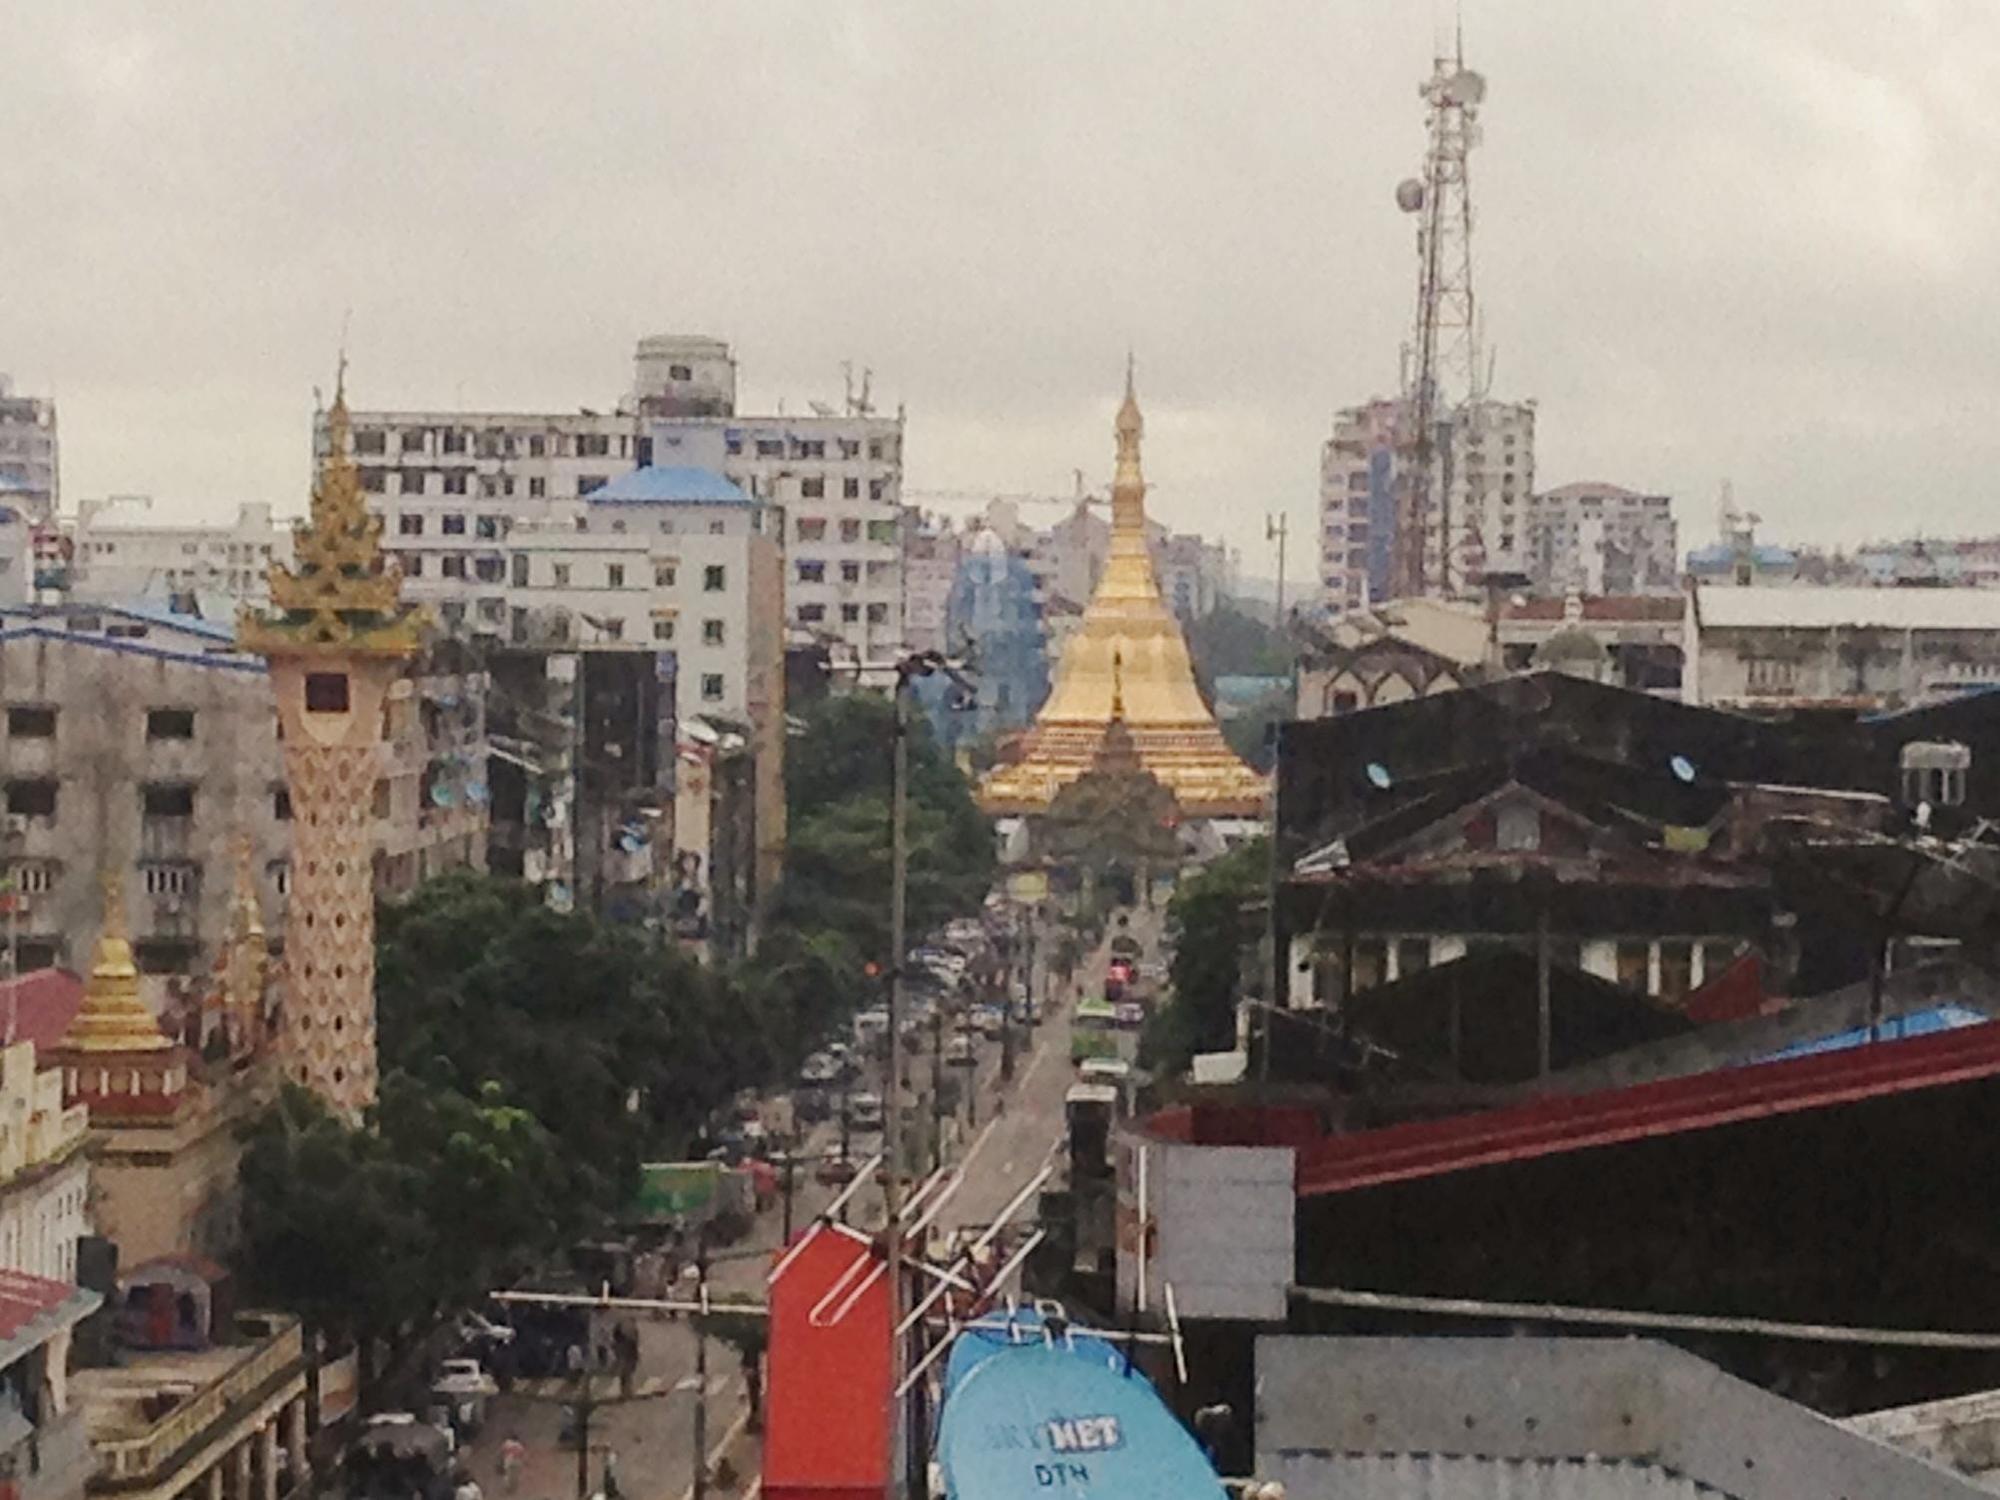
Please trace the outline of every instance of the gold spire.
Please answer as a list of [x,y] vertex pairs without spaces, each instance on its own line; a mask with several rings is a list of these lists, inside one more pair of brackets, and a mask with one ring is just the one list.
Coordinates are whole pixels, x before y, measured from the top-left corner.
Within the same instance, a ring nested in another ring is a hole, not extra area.
[[384,556],[380,545],[381,517],[369,513],[350,448],[351,420],[344,390],[345,359],[343,354],[333,405],[327,417],[327,450],[313,487],[309,519],[294,525],[292,566],[274,562],[269,571],[272,608],[262,615],[246,608],[239,617],[238,638],[244,648],[269,655],[321,649],[398,656],[415,654],[428,618],[427,611],[402,601],[400,572]]
[[165,1050],[172,1045],[138,995],[138,975],[127,934],[124,911],[122,880],[115,870],[104,875],[104,917],[83,999],[59,1046],[76,1052],[105,1053]]
[[1107,564],[1078,629],[1064,649],[1052,692],[1027,737],[1020,760],[992,771],[980,788],[981,802],[993,813],[1044,811],[1060,790],[1090,769],[1112,725],[1123,725],[1140,765],[1171,789],[1184,808],[1193,816],[1254,816],[1263,812],[1267,783],[1229,749],[1195,683],[1192,664],[1179,624],[1162,600],[1147,542],[1141,448],[1144,424],[1135,389],[1133,361],[1128,357],[1126,388],[1115,422],[1117,460],[1112,491],[1112,529]]

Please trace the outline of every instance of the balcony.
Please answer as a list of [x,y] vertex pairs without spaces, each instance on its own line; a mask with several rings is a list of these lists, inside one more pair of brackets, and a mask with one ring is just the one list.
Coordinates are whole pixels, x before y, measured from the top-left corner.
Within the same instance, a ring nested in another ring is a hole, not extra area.
[[[108,1490],[142,1487],[165,1479],[218,1440],[248,1435],[278,1405],[302,1392],[306,1366],[300,1327],[295,1319],[278,1315],[250,1315],[238,1319],[239,1333],[256,1336],[255,1329],[268,1328],[255,1344],[215,1347],[199,1351],[126,1354],[119,1366],[76,1371],[71,1380],[76,1399],[88,1412],[97,1458],[97,1487]],[[149,1403],[179,1390],[188,1393],[155,1421],[145,1420]]]

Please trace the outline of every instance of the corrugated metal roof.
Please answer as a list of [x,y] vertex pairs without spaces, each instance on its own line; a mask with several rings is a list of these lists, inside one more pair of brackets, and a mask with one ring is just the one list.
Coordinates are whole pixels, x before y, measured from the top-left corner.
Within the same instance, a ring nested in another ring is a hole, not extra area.
[[586,497],[586,503],[618,505],[682,503],[749,505],[749,497],[727,477],[708,469],[690,466],[658,465],[644,467],[619,476]]
[[1964,587],[1696,587],[1696,602],[1700,624],[1705,628],[1793,628],[1806,629],[1865,628],[1964,630],[1983,629],[2000,630],[2000,590]]

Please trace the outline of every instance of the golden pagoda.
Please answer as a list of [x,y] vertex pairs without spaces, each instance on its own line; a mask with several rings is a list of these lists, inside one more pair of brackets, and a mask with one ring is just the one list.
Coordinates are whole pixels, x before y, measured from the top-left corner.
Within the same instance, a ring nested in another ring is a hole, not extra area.
[[1197,687],[1182,629],[1161,596],[1146,539],[1140,448],[1143,424],[1128,363],[1125,397],[1116,419],[1117,461],[1112,493],[1112,531],[1108,563],[1077,630],[1064,647],[1053,690],[1025,739],[1018,761],[995,768],[980,785],[979,801],[990,814],[1044,813],[1061,790],[1092,768],[1114,723],[1120,725],[1140,766],[1171,790],[1186,817],[1256,817],[1265,813],[1268,783],[1230,750]]
[[103,920],[83,998],[60,1043],[61,1051],[77,1054],[123,1054],[162,1051],[174,1046],[139,996],[139,977],[125,926],[122,882],[116,873],[105,876]]

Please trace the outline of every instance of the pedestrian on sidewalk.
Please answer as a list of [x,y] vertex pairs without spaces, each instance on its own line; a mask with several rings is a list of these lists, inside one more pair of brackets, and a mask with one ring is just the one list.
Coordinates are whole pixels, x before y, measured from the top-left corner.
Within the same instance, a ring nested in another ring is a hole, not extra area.
[[516,1435],[510,1433],[500,1447],[500,1469],[505,1493],[512,1494],[517,1491],[521,1472],[525,1458],[525,1446]]

